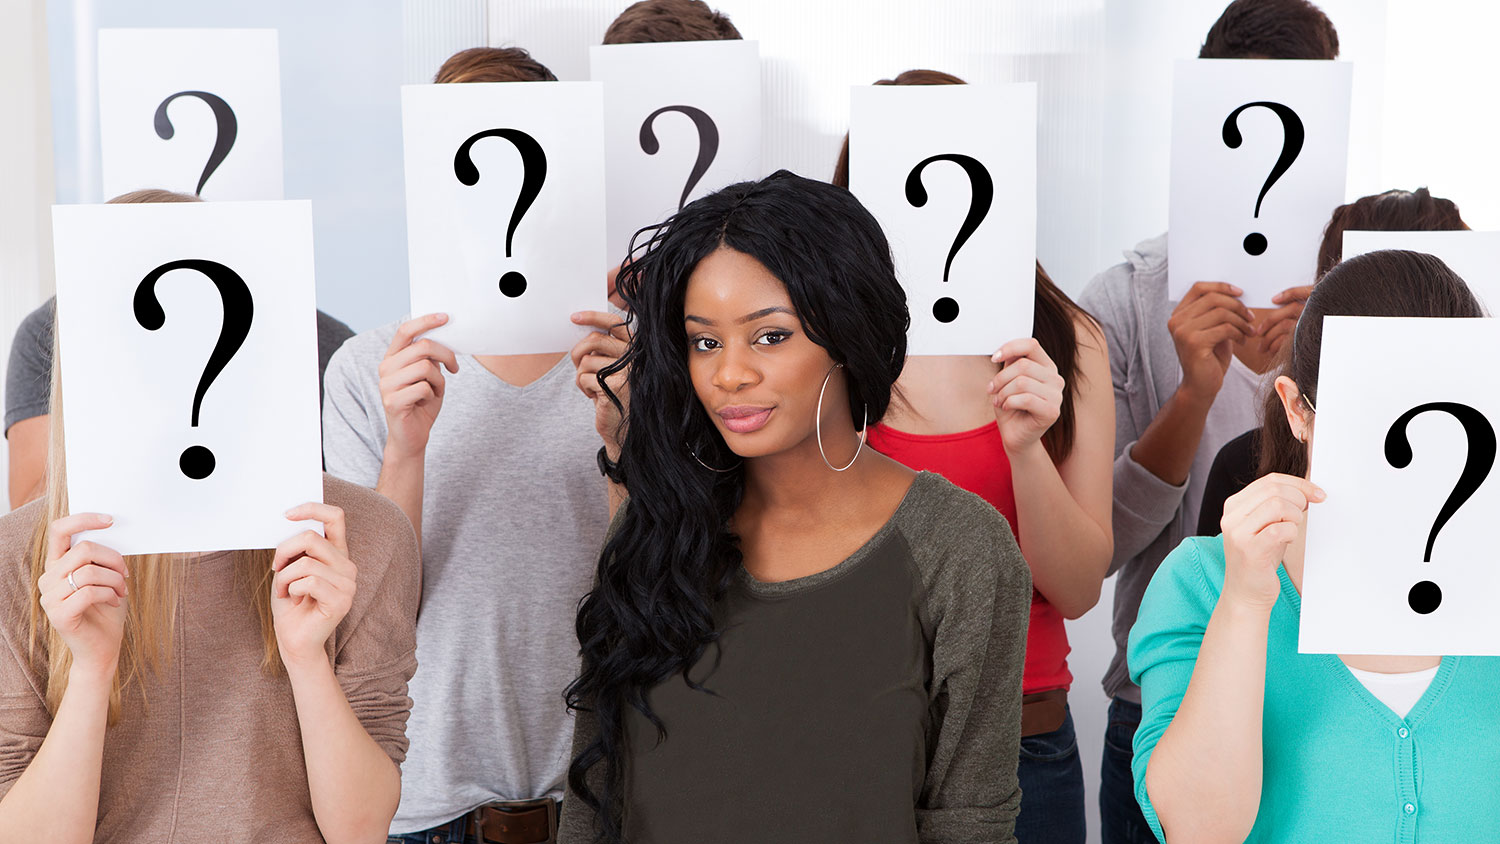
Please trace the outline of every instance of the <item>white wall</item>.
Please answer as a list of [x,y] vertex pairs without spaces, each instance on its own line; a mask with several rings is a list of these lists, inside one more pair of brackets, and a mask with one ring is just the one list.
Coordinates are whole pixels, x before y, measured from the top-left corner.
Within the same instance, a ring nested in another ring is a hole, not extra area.
[[[0,341],[0,367],[9,359],[10,338],[21,319],[50,295],[54,283],[50,228],[50,206],[53,202],[52,139],[48,93],[46,34],[43,0],[8,0],[0,5],[0,113],[5,115],[6,130],[0,133]],[[7,463],[5,450],[0,450],[0,478],[5,474]]]

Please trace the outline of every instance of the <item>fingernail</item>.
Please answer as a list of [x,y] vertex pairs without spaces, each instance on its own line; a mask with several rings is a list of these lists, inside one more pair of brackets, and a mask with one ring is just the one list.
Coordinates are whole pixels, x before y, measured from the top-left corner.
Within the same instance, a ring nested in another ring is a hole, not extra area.
[[289,519],[293,519],[293,515],[296,511],[298,509],[294,507],[284,512],[284,516]]
[[112,525],[114,521],[112,516],[105,515],[103,518],[106,525]]

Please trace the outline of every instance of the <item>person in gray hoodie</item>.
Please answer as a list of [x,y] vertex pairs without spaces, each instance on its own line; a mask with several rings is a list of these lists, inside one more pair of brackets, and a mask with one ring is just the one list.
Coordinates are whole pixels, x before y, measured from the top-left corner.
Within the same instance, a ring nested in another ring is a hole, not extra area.
[[[1100,321],[1106,334],[1116,405],[1116,434],[1112,518],[1114,546],[1109,573],[1117,573],[1112,629],[1117,650],[1102,683],[1111,700],[1102,761],[1099,797],[1103,844],[1131,844],[1155,841],[1135,800],[1131,766],[1133,737],[1141,716],[1139,688],[1129,681],[1125,646],[1147,584],[1163,559],[1195,527],[1204,484],[1214,456],[1225,443],[1256,425],[1258,395],[1266,373],[1294,326],[1311,286],[1289,288],[1275,297],[1276,308],[1254,311],[1240,302],[1241,289],[1228,282],[1197,281],[1178,303],[1168,301],[1167,235],[1161,235],[1126,253],[1126,261],[1097,275],[1083,292],[1079,303]],[[1209,31],[1199,58],[1336,59],[1338,52],[1337,34],[1327,16],[1306,0],[1234,0]]]

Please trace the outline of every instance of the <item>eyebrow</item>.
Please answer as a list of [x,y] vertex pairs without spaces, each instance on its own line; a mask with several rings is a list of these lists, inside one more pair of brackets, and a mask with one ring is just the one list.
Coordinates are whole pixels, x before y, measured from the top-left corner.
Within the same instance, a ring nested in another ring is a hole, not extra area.
[[[751,313],[736,320],[736,324],[742,325],[757,320],[775,313],[780,313],[795,317],[795,312],[790,308],[783,306],[772,306]],[[684,316],[685,321],[696,322],[705,325],[712,326],[716,324],[713,320],[690,314]]]

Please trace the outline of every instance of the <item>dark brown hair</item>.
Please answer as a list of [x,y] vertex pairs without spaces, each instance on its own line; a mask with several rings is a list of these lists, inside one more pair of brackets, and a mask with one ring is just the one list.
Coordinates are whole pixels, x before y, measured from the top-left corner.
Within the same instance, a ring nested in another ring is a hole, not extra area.
[[1331,21],[1319,8],[1306,0],[1234,0],[1211,27],[1200,50],[1199,59],[1241,59],[1245,58],[1331,60],[1338,58],[1339,48],[1337,33]]
[[740,40],[742,36],[727,16],[714,10],[701,0],[640,0],[622,11],[607,29],[602,43],[606,45],[642,43],[729,40]]
[[[1309,409],[1316,406],[1323,321],[1326,316],[1439,317],[1485,317],[1484,310],[1466,283],[1441,260],[1428,254],[1396,250],[1381,250],[1357,256],[1336,265],[1315,286],[1300,317],[1278,374],[1292,378]],[[1304,477],[1308,469],[1307,445],[1294,437],[1286,421],[1282,402],[1275,390],[1270,390],[1263,404],[1258,475],[1275,472]]]
[[[1074,404],[1081,372],[1078,366],[1078,322],[1084,322],[1102,348],[1104,340],[1097,321],[1064,293],[1050,278],[1038,261],[1035,274],[1036,292],[1032,334],[1057,367],[1066,384],[1059,417],[1043,436],[1043,443],[1054,462],[1061,462],[1070,454],[1076,429]],[[940,71],[917,69],[904,72],[893,79],[877,81],[876,85],[932,85],[965,84],[961,78]],[[832,179],[832,185],[848,189],[849,184],[849,138],[846,134]]]
[[557,81],[555,75],[545,66],[531,57],[527,50],[516,47],[499,48],[487,47],[477,47],[460,51],[446,60],[435,75],[433,83],[514,82]]
[[1341,260],[1344,231],[1420,231],[1465,230],[1469,228],[1460,215],[1458,207],[1450,200],[1433,197],[1424,186],[1415,191],[1395,190],[1364,197],[1336,208],[1325,230],[1318,256],[1316,277],[1321,277]]

